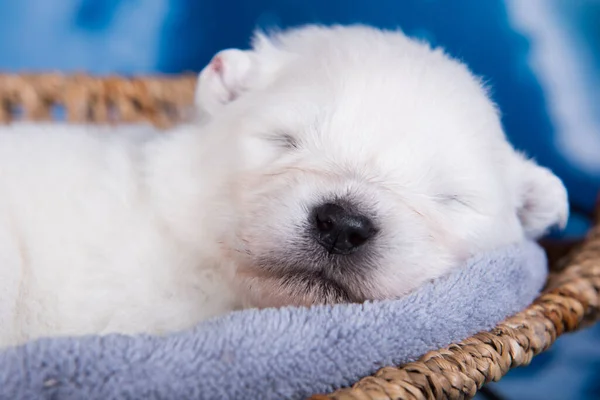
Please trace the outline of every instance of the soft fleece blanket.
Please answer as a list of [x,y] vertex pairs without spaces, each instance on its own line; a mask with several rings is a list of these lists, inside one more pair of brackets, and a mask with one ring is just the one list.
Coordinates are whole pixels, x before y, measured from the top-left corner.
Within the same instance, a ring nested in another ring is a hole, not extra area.
[[164,337],[115,335],[96,337],[43,339],[0,353],[0,399],[166,399],[300,399],[347,385],[385,365],[402,363],[416,359],[426,352],[463,339],[479,331],[491,328],[506,317],[524,308],[532,302],[542,287],[546,276],[546,260],[543,252],[535,243],[522,243],[471,259],[464,267],[400,300],[344,305],[240,311],[205,322],[191,330]]

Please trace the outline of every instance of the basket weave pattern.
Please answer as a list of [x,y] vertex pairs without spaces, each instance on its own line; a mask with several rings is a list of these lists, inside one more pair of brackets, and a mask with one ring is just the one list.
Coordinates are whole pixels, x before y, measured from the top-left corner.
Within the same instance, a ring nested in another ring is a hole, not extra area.
[[[372,376],[363,378],[350,388],[341,389],[329,394],[315,395],[312,400],[335,399],[339,400],[458,399],[469,399],[486,383],[499,380],[512,368],[529,364],[534,356],[549,348],[561,334],[575,330],[595,322],[600,316],[600,212],[594,226],[584,241],[553,265],[547,287],[534,304],[487,332],[481,332],[461,342],[426,354],[417,361],[400,366],[390,366],[381,369]],[[39,121],[56,119],[55,110],[63,110],[67,121],[73,123],[149,122],[160,127],[165,127],[179,120],[192,102],[195,86],[195,76],[126,78],[116,77],[92,77],[84,75],[35,74],[29,75],[0,75],[0,124],[19,119]]]
[[124,78],[115,76],[105,77],[93,77],[86,75],[34,74],[28,75],[0,75],[0,123],[5,123],[17,119],[37,121],[51,120],[55,118],[53,111],[63,108],[66,113],[66,118],[70,123],[90,122],[94,123],[135,122],[149,122],[160,127],[166,127],[181,118],[186,109],[193,101],[196,77],[192,75],[183,75],[176,78],[162,77]]

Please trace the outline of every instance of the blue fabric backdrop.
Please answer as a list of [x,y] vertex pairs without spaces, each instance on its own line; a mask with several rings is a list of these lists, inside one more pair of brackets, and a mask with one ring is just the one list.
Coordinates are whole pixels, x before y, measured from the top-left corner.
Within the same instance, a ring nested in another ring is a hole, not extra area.
[[[600,185],[600,0],[464,0],[454,1],[432,0],[251,0],[20,0],[0,2],[0,71],[53,70],[131,74],[166,72],[199,71],[216,51],[229,47],[246,47],[251,31],[257,27],[283,27],[311,22],[334,23],[360,22],[388,28],[401,27],[405,32],[444,47],[453,55],[467,62],[475,73],[484,77],[493,88],[493,97],[503,112],[503,122],[512,143],[555,171],[565,182],[575,209],[565,235],[580,235],[588,225],[580,211],[589,212]],[[552,351],[536,359],[532,367],[514,372],[498,386],[513,399],[559,399],[600,398],[600,385],[595,381],[600,375],[600,327],[560,340]]]

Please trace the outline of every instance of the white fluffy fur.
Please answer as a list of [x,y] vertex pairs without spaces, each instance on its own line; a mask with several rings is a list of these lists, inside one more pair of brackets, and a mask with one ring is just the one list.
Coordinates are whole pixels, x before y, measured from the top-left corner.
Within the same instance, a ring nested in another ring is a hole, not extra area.
[[[0,345],[4,346],[43,336],[117,332],[163,333],[189,327],[201,320],[243,306],[305,305],[339,300],[327,288],[334,281],[352,301],[398,297],[458,265],[471,254],[541,234],[567,219],[567,197],[563,185],[552,173],[520,155],[506,142],[497,111],[479,82],[462,64],[398,32],[385,32],[365,27],[307,27],[269,36],[257,35],[251,51],[231,50],[219,54],[201,74],[196,98],[204,124],[190,123],[161,134],[148,127],[111,129],[81,126],[17,124],[0,132]],[[306,228],[312,206],[337,199],[352,203],[372,217],[380,230],[358,262],[350,256],[331,256],[307,237]]]

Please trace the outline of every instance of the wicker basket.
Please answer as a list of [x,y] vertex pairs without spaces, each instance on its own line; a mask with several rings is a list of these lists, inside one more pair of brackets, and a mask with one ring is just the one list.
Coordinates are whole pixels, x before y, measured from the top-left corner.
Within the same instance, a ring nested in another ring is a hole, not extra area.
[[[547,248],[551,264],[552,273],[543,294],[531,306],[487,332],[481,332],[459,343],[428,353],[415,362],[383,368],[373,375],[362,379],[350,388],[341,389],[333,393],[313,396],[313,400],[335,399],[343,400],[430,399],[460,399],[471,398],[486,383],[499,380],[512,368],[529,364],[534,356],[549,348],[558,336],[595,322],[600,316],[600,212],[595,219],[595,226],[582,243],[553,246]],[[195,76],[126,78],[112,77],[96,78],[83,75],[64,76],[54,75],[0,75],[0,122],[9,122],[16,119],[39,120],[51,120],[63,115],[70,122],[86,122],[101,123],[146,121],[161,127],[167,126],[181,117],[182,113],[192,102],[195,85]]]

